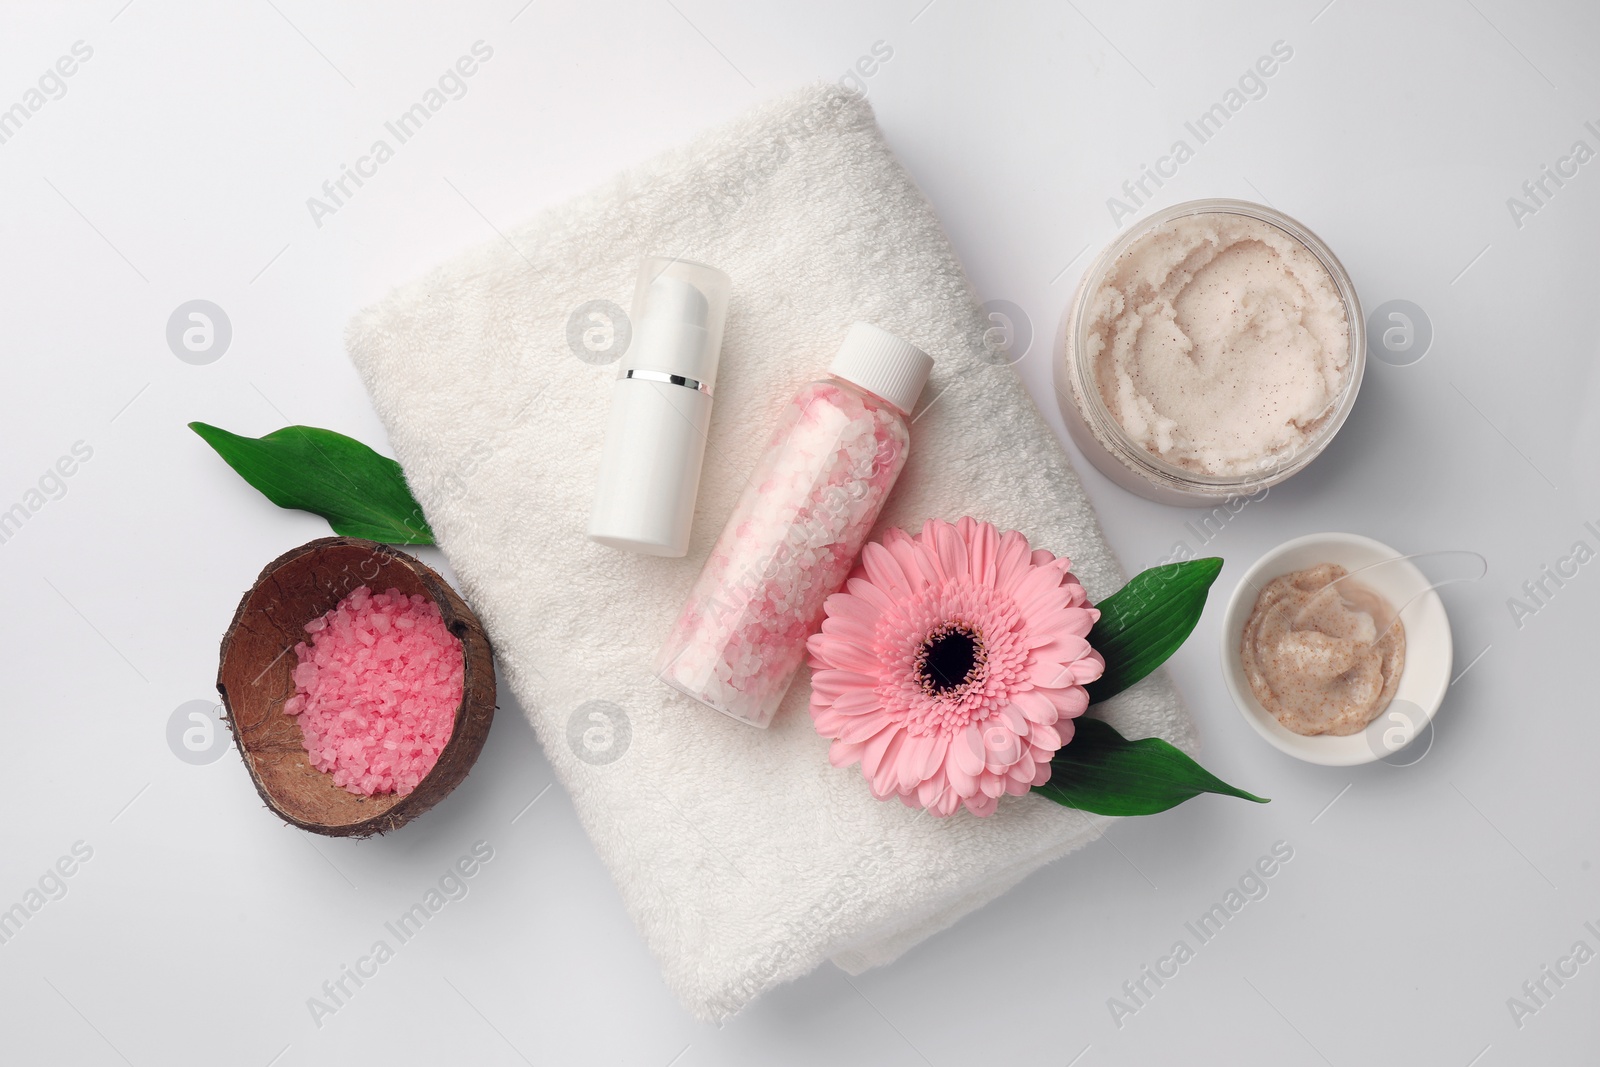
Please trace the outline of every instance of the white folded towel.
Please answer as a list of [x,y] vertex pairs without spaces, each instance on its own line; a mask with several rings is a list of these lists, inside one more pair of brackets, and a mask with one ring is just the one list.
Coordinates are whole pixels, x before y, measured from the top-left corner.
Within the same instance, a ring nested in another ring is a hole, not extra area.
[[[671,985],[698,1017],[717,1020],[830,958],[852,973],[883,963],[1002,893],[1039,866],[1092,840],[1107,823],[1036,797],[1004,798],[996,816],[940,819],[871,796],[857,768],[834,769],[806,711],[809,686],[802,672],[769,731],[756,730],[691,702],[652,678],[650,663],[731,509],[781,406],[800,384],[820,376],[853,321],[871,321],[918,344],[938,361],[912,429],[911,457],[880,523],[915,530],[928,518],[970,514],[1067,556],[1093,600],[1115,591],[1123,579],[1073,471],[1012,370],[984,358],[985,319],[932,209],[887,149],[866,102],[829,85],[796,92],[648,163],[407,285],[353,319],[346,339],[413,490],[598,852]],[[641,255],[679,254],[726,270],[734,285],[692,546],[683,560],[620,554],[585,537],[614,367],[586,364],[568,347],[568,315],[593,298],[628,307]],[[1192,749],[1192,723],[1161,673],[1097,710],[1130,736],[1159,735]],[[629,737],[589,719],[590,700],[622,708]],[[621,757],[599,764],[579,738],[597,739]]]

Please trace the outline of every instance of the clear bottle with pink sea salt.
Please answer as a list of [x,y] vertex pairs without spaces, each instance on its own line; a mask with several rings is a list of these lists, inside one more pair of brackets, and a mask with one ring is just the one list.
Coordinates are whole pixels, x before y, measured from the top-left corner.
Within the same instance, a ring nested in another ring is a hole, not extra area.
[[841,589],[907,458],[910,415],[934,361],[925,353],[885,330],[856,322],[823,379],[806,384],[790,401],[654,664],[659,678],[688,696],[753,726],[768,727],[803,658],[806,640],[820,622],[824,598]]

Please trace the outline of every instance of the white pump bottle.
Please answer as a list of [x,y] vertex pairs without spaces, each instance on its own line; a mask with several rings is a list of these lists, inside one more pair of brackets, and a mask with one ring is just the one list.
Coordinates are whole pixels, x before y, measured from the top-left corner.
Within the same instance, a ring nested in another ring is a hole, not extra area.
[[633,305],[632,338],[613,389],[598,482],[588,529],[588,537],[611,548],[675,558],[686,553],[710,420],[712,400],[730,288],[729,276],[714,268],[678,258],[648,257],[642,263]]

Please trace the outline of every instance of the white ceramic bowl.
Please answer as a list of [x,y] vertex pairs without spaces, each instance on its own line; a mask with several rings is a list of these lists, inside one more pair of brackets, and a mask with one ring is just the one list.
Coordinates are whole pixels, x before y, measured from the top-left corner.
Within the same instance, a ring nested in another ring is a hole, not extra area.
[[[1426,575],[1398,551],[1375,540],[1350,533],[1320,533],[1293,539],[1268,552],[1245,573],[1231,595],[1223,621],[1221,655],[1224,679],[1243,717],[1272,745],[1295,758],[1326,766],[1353,766],[1392,756],[1418,737],[1431,733],[1431,723],[1449,686],[1453,655],[1451,632],[1443,606]],[[1335,563],[1353,572],[1372,567],[1355,578],[1399,608],[1406,639],[1405,663],[1393,702],[1361,734],[1304,736],[1286,729],[1255,697],[1244,674],[1239,653],[1243,630],[1261,589],[1274,578],[1323,563]]]

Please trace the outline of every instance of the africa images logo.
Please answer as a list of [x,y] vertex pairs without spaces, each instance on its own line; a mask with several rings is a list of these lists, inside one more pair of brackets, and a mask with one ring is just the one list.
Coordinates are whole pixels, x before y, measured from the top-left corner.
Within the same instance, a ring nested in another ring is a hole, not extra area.
[[438,77],[436,84],[425,90],[420,99],[383,126],[394,142],[392,146],[384,136],[373,140],[367,153],[357,158],[354,165],[342,164],[339,175],[322,183],[322,198],[314,195],[305,201],[311,218],[318,230],[322,227],[324,217],[336,214],[369,179],[377,175],[379,167],[394,158],[397,146],[405,144],[421,130],[424,125],[450,101],[462,99],[468,93],[468,82],[494,54],[493,48],[481,39],[471,44],[470,55],[462,55]]

